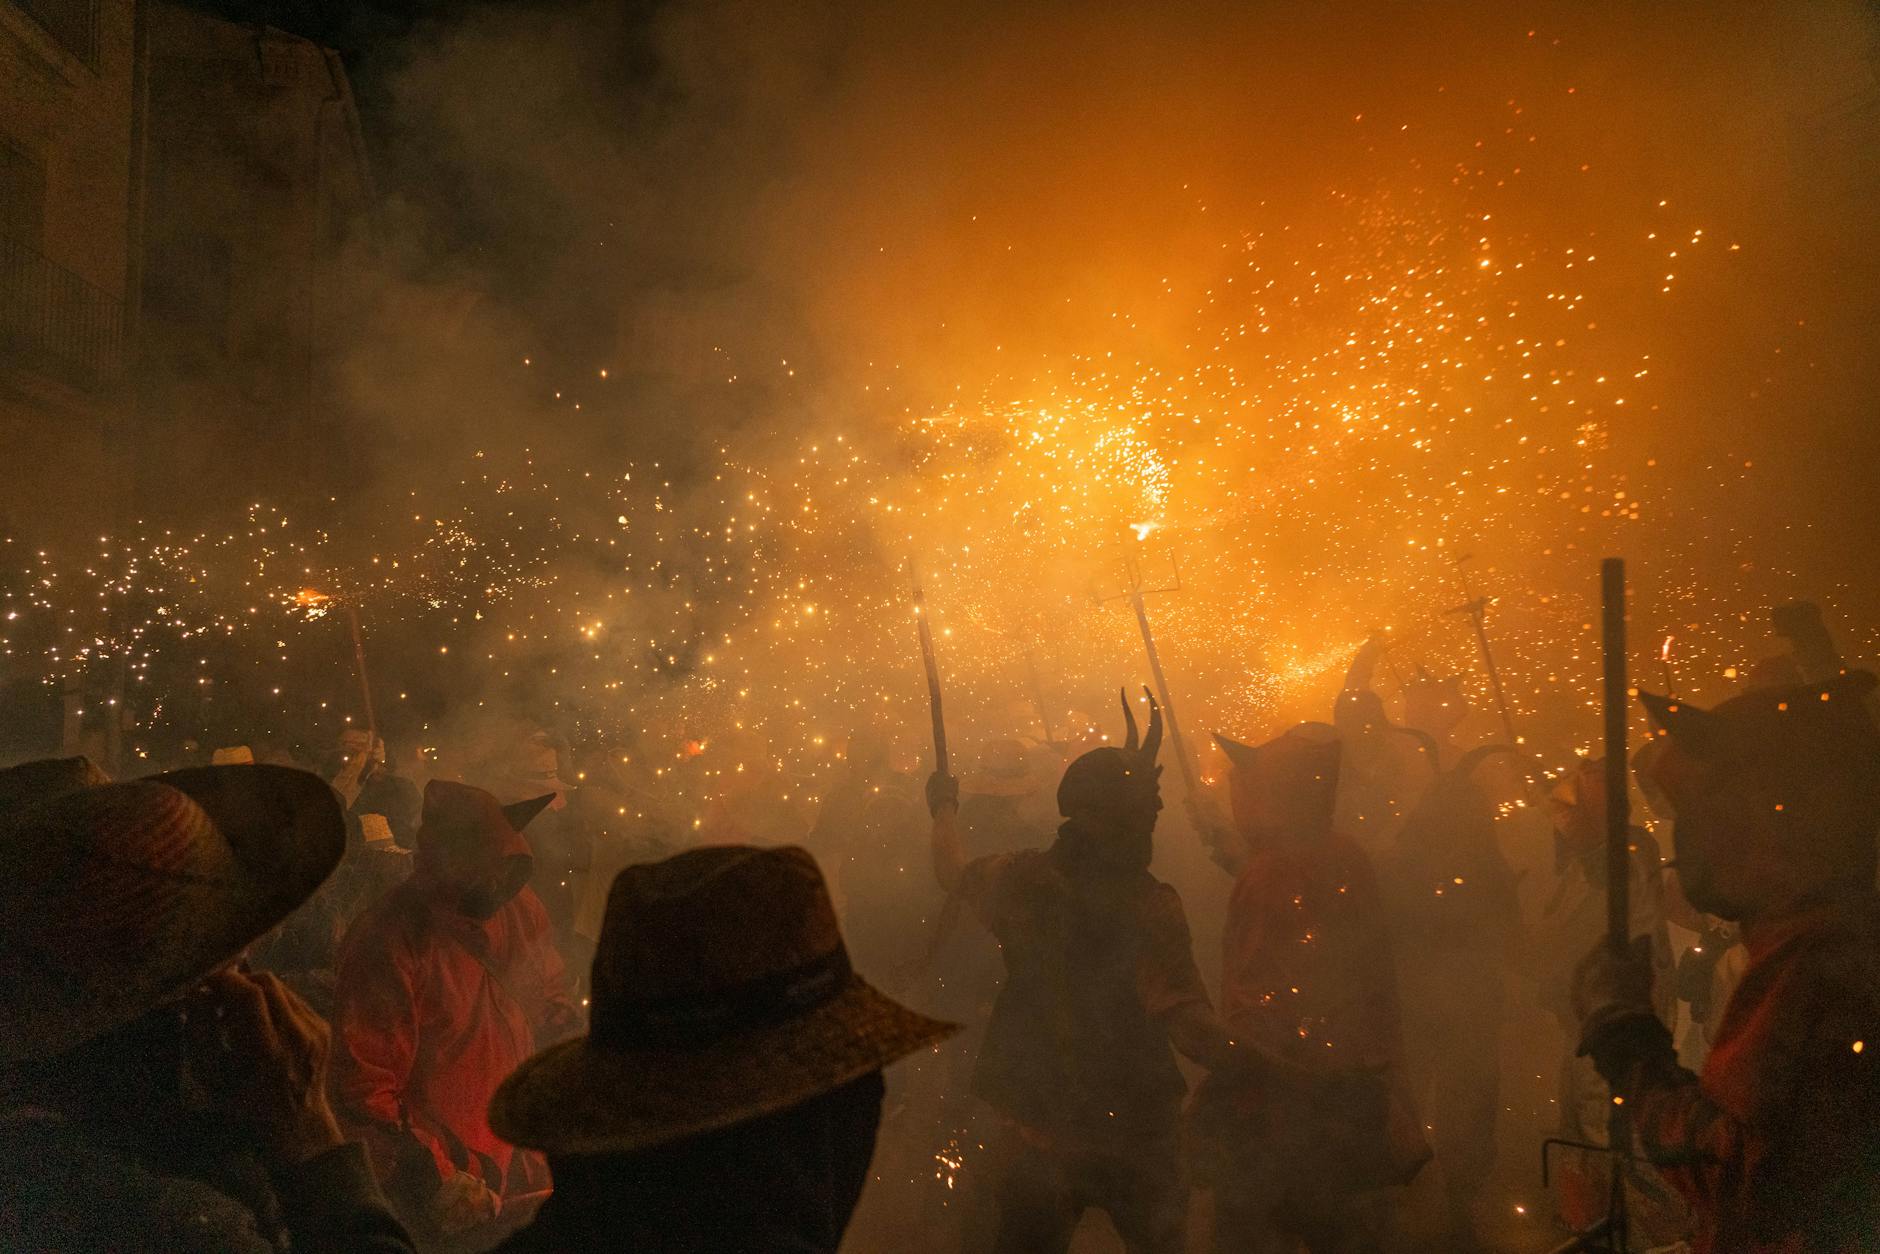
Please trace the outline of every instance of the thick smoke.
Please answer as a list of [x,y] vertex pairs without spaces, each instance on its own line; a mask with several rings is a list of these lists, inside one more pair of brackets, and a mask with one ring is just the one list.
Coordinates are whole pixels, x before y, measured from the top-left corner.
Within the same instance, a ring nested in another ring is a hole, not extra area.
[[[188,619],[219,625],[252,689],[287,712],[308,691],[251,660],[305,673],[346,659],[330,623],[255,631],[257,604],[293,580],[361,590],[374,653],[420,726],[455,708],[516,710],[545,721],[672,696],[666,719],[710,731],[757,717],[775,742],[883,720],[918,729],[920,692],[906,637],[906,560],[927,566],[958,715],[975,735],[1005,732],[1035,670],[1053,718],[1107,707],[1116,682],[1143,671],[1132,619],[1114,602],[1131,530],[1148,523],[1147,579],[1181,557],[1183,592],[1156,602],[1177,693],[1243,736],[1323,710],[1346,656],[1368,630],[1392,627],[1408,663],[1473,670],[1452,555],[1472,552],[1523,713],[1552,754],[1589,735],[1591,560],[1606,551],[1633,558],[1640,649],[1675,634],[1683,687],[1702,700],[1769,647],[1763,608],[1798,594],[1821,598],[1852,653],[1871,650],[1880,597],[1858,573],[1875,538],[1872,327],[1876,316],[1874,15],[1868,6],[1544,6],[1515,16],[1484,6],[943,6],[594,3],[448,6],[398,39],[367,40],[353,66],[381,197],[363,229],[336,405],[351,416],[346,497],[190,556]],[[181,495],[161,525],[222,534]],[[320,688],[334,714],[346,706],[344,676]]]
[[[1871,463],[1873,279],[1874,15],[1863,6],[1556,6],[1512,15],[1475,5],[1275,7],[904,6],[692,3],[628,12],[615,5],[485,6],[424,29],[362,67],[378,96],[386,269],[350,371],[355,401],[386,433],[375,484],[388,500],[426,498],[461,479],[470,450],[562,468],[658,464],[676,510],[726,456],[775,470],[821,433],[900,455],[899,423],[955,405],[1031,404],[1111,353],[1119,370],[1178,371],[1239,240],[1261,230],[1307,238],[1357,198],[1458,230],[1443,194],[1476,165],[1501,181],[1493,228],[1543,251],[1607,252],[1619,265],[1586,273],[1605,339],[1648,359],[1656,393],[1599,432],[1600,474],[1650,497],[1658,522],[1610,543],[1635,545],[1648,627],[1685,633],[1695,612],[1813,593],[1846,625],[1880,620],[1871,592],[1848,581],[1877,526],[1861,467]],[[1695,225],[1712,241],[1669,300],[1634,281],[1664,263],[1644,242]],[[1522,582],[1567,578],[1486,537],[1450,536]],[[598,535],[611,525],[616,502],[563,497],[556,535]],[[1683,595],[1712,583],[1715,598],[1652,616],[1652,594]],[[1561,587],[1563,623],[1578,628],[1584,589]],[[693,605],[692,637],[713,635],[713,610]],[[898,566],[900,535],[883,537],[881,569]],[[1736,638],[1716,648],[1719,663],[1756,646]],[[1295,319],[1296,338],[1334,330]]]

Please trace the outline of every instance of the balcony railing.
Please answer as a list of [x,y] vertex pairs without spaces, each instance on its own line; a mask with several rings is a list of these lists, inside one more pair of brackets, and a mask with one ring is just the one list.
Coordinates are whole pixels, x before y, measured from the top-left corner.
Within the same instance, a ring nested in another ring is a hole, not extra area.
[[0,364],[45,373],[84,390],[98,388],[116,376],[120,365],[123,312],[122,301],[54,263],[20,240],[0,236]]

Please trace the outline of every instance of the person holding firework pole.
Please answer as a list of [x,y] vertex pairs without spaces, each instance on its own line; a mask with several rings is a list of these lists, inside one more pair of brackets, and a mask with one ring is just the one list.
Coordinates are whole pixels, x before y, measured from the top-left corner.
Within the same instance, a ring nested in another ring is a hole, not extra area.
[[1186,916],[1176,890],[1149,874],[1153,832],[1162,806],[1156,757],[1162,737],[1161,713],[1151,698],[1147,733],[1140,737],[1126,699],[1127,741],[1090,751],[1069,765],[1058,790],[1064,821],[1050,847],[966,860],[957,821],[958,781],[938,770],[928,782],[935,873],[943,889],[959,895],[1000,943],[1006,971],[974,1070],[974,1090],[1001,1120],[991,1150],[999,1254],[1064,1250],[1084,1210],[1105,1209],[1132,1254],[1177,1254],[1184,1250],[1188,1189],[1180,1151],[1180,1114],[1186,1086],[1175,1060],[1176,1050],[1209,1069],[1251,1067],[1256,1057],[1230,1040],[1212,1007],[1194,961]]
[[1596,947],[1576,971],[1572,996],[1580,1021],[1580,1046],[1611,1086],[1612,1101],[1627,1114],[1642,1150],[1693,1207],[1695,1254],[1836,1254],[1877,1249],[1880,1235],[1880,897],[1875,896],[1876,826],[1880,824],[1880,733],[1866,702],[1877,681],[1856,671],[1819,684],[1749,691],[1707,711],[1669,698],[1640,693],[1668,746],[1652,773],[1675,808],[1674,848],[1681,887],[1694,907],[1740,925],[1749,956],[1700,1076],[1681,1067],[1652,997],[1652,963],[1644,945]]

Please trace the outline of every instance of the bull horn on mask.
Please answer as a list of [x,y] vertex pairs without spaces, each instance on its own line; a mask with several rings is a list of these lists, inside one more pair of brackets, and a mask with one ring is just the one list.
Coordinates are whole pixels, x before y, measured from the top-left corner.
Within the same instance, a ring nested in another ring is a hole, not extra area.
[[1125,752],[1135,752],[1139,750],[1139,730],[1132,711],[1126,688],[1119,688],[1119,694],[1126,726],[1126,739],[1123,748]]
[[1144,692],[1150,708],[1148,729],[1141,747],[1141,755],[1146,764],[1153,765],[1158,754],[1163,735],[1163,721],[1159,705],[1150,689],[1145,685]]

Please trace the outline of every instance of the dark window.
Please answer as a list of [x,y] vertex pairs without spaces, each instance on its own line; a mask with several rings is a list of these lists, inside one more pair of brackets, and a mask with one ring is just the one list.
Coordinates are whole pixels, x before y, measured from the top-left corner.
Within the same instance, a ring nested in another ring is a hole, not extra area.
[[38,249],[43,238],[43,220],[46,186],[45,166],[25,153],[0,141],[0,236],[20,241]]
[[35,19],[55,40],[88,65],[96,68],[98,52],[101,0],[14,0],[18,5]]

